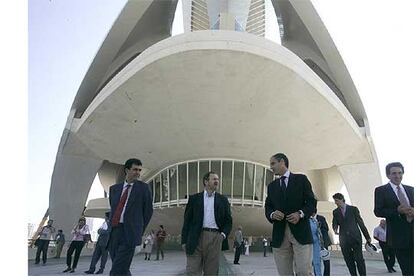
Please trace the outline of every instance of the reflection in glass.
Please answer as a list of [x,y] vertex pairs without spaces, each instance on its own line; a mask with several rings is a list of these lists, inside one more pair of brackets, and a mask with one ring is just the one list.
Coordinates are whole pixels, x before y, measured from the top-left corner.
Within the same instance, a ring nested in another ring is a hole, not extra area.
[[186,199],[187,197],[187,168],[186,164],[182,164],[178,165],[179,184],[179,199]]
[[263,191],[264,178],[265,168],[259,165],[256,165],[256,170],[255,189],[255,193],[254,200],[258,200],[262,201]]
[[197,162],[190,162],[189,164],[188,162],[189,178],[189,194],[191,195],[197,193]]
[[160,202],[160,189],[161,185],[160,181],[159,176],[158,176],[154,178],[155,190],[155,201],[153,202]]
[[207,161],[200,161],[199,164],[199,191],[203,191],[204,189],[203,177],[208,171],[209,173],[209,162]]
[[231,195],[232,167],[232,162],[230,161],[223,161],[222,173],[221,180],[222,190],[222,194],[228,197],[232,196]]
[[168,188],[167,175],[167,171],[165,170],[161,173],[162,189],[162,201],[168,201],[168,192],[169,194]]
[[253,190],[254,172],[254,165],[250,163],[246,163],[245,176],[245,184],[244,199],[248,199],[249,200],[253,199]]
[[234,173],[233,192],[233,197],[236,198],[242,198],[243,181],[243,177],[244,163],[242,162],[235,161],[234,164]]
[[171,167],[173,168],[169,168],[169,176],[170,194],[170,200],[176,200],[177,198],[177,167]]

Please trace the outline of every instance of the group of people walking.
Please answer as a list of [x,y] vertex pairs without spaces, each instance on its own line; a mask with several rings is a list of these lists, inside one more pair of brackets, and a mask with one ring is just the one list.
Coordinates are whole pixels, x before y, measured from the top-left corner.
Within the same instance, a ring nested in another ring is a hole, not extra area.
[[[285,154],[277,153],[270,158],[270,168],[277,177],[267,187],[267,196],[265,202],[265,216],[273,228],[270,246],[273,248],[274,258],[279,275],[322,275],[321,259],[324,267],[323,275],[330,275],[329,251],[327,250],[331,243],[328,233],[328,225],[325,218],[317,214],[317,202],[310,182],[304,174],[292,173],[289,169],[289,160]],[[108,249],[112,260],[110,275],[131,275],[130,267],[136,246],[144,244],[145,259],[150,260],[154,239],[157,240],[157,259],[164,256],[162,247],[166,234],[162,224],[156,235],[151,230],[143,241],[142,237],[153,213],[152,196],[148,185],[138,179],[142,170],[142,162],[137,159],[128,159],[125,164],[125,181],[111,186],[109,192],[110,214],[106,221],[107,226],[102,228],[100,235],[104,236],[104,231],[110,232],[106,238],[102,238],[102,246],[95,250],[89,273],[95,270],[96,261],[101,255],[104,265],[106,261],[103,248]],[[228,239],[231,232],[233,222],[228,198],[217,191],[221,180],[216,172],[210,171],[202,179],[204,191],[189,196],[184,215],[184,220],[181,232],[181,243],[186,255],[186,274],[191,275],[218,275],[220,251],[229,249]],[[375,189],[375,215],[386,219],[386,243],[380,234],[373,234],[379,240],[382,248],[391,248],[395,253],[403,275],[413,275],[413,250],[414,188],[401,184],[404,168],[400,163],[390,163],[385,169],[390,182]],[[362,231],[367,243],[371,243],[370,236],[357,207],[346,204],[343,194],[337,193],[332,196],[337,207],[333,212],[332,226],[335,233],[339,235],[341,250],[350,274],[355,275],[366,275],[366,268],[362,253]],[[82,217],[72,231],[74,236],[68,251],[67,268],[64,272],[74,272],[84,241],[84,235],[90,232]],[[234,264],[239,264],[240,248],[242,243],[241,227],[236,231],[234,245],[236,249]],[[389,258],[389,271],[394,272],[392,257]],[[48,229],[43,233],[47,236],[52,230]],[[75,252],[73,263],[70,256]]]

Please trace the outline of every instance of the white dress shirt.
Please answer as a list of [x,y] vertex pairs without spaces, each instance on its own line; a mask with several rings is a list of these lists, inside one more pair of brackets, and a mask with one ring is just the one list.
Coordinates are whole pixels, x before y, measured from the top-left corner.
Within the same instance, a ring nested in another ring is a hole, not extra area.
[[214,191],[210,197],[207,192],[208,191],[204,191],[204,211],[203,224],[203,228],[211,228],[218,229],[215,218],[214,209],[215,192]]
[[128,194],[126,202],[124,206],[120,217],[120,221],[118,222],[123,223],[124,223],[124,215],[126,208],[126,207],[128,203],[129,197],[133,187],[133,183],[127,183],[125,180],[123,187],[123,188],[121,195],[122,198],[122,195],[126,189],[128,184],[130,185],[130,187],[128,191]]

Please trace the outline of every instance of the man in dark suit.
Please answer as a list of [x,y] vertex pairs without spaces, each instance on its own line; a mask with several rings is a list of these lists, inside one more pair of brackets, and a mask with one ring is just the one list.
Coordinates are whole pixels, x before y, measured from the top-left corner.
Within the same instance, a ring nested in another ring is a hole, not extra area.
[[187,255],[187,263],[186,270],[188,275],[200,275],[202,271],[207,275],[218,275],[220,251],[229,249],[228,241],[227,239],[232,227],[232,220],[230,206],[228,199],[216,191],[219,184],[219,178],[217,174],[213,172],[208,172],[203,177],[204,191],[190,196],[185,210],[184,221],[181,234],[182,238],[181,243]]
[[414,228],[413,224],[414,214],[414,188],[401,183],[404,172],[404,168],[402,164],[398,162],[394,162],[386,165],[386,174],[390,182],[375,189],[375,203],[374,212],[376,216],[386,218],[386,230],[387,244],[394,250],[403,275],[414,275]]
[[[316,217],[317,220],[319,224],[321,233],[322,235],[323,243],[323,247],[328,250],[328,247],[333,244],[332,243],[331,240],[329,236],[329,227],[326,220],[324,216],[317,214]],[[329,276],[330,274],[330,260],[323,260],[324,268],[323,276]],[[317,212],[317,210],[315,210],[316,214]]]
[[[345,197],[340,193],[335,193],[333,198],[337,207],[333,212],[333,217],[332,226],[335,234],[339,234],[340,245],[343,256],[349,271],[352,276],[357,274],[357,268],[360,275],[366,275],[366,267],[362,252],[362,237],[360,232],[361,230],[367,242],[370,243],[371,239],[368,231],[357,207],[345,204]],[[337,231],[339,226],[339,232]]]
[[95,247],[92,258],[89,270],[85,271],[86,274],[93,274],[95,271],[97,262],[101,259],[100,268],[96,273],[97,274],[102,274],[104,271],[107,260],[108,254],[107,244],[108,244],[110,228],[109,221],[110,212],[106,212],[105,215],[105,220],[101,226],[98,230],[99,237],[95,245]]
[[293,174],[288,170],[289,162],[285,154],[278,153],[270,158],[270,166],[274,173],[282,177],[275,180],[268,185],[267,196],[265,203],[265,215],[269,222],[273,224],[272,240],[271,245],[274,249],[274,256],[279,275],[294,275],[294,270],[297,275],[312,275],[311,261],[312,253],[312,234],[308,220],[311,214],[314,212],[315,200],[311,184],[305,175],[301,174]]
[[138,180],[142,169],[142,164],[140,160],[136,159],[128,159],[124,166],[126,177],[124,183],[115,184],[110,187],[109,194],[109,201],[111,209],[111,216],[110,220],[111,226],[111,230],[109,244],[109,250],[112,261],[112,267],[110,273],[111,276],[126,275],[131,275],[129,269],[134,255],[135,247],[142,243],[142,236],[151,218],[153,211],[151,193],[147,184]]

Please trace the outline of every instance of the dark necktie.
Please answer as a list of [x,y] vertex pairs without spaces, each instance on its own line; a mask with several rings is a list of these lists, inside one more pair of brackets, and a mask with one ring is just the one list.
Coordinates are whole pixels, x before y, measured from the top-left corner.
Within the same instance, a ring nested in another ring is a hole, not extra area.
[[280,185],[283,192],[284,196],[286,196],[286,189],[287,189],[285,181],[286,177],[287,176],[281,176],[280,179]]
[[117,206],[114,214],[112,218],[112,226],[114,227],[118,225],[119,223],[122,212],[127,200],[128,194],[128,192],[131,186],[129,183],[124,190],[121,197],[119,202]]
[[[410,207],[410,204],[406,198],[403,193],[400,185],[398,185],[397,188],[397,192],[398,198],[400,202],[401,205],[406,207]],[[406,217],[406,218],[409,223],[412,221],[413,221],[413,217],[409,216]]]

